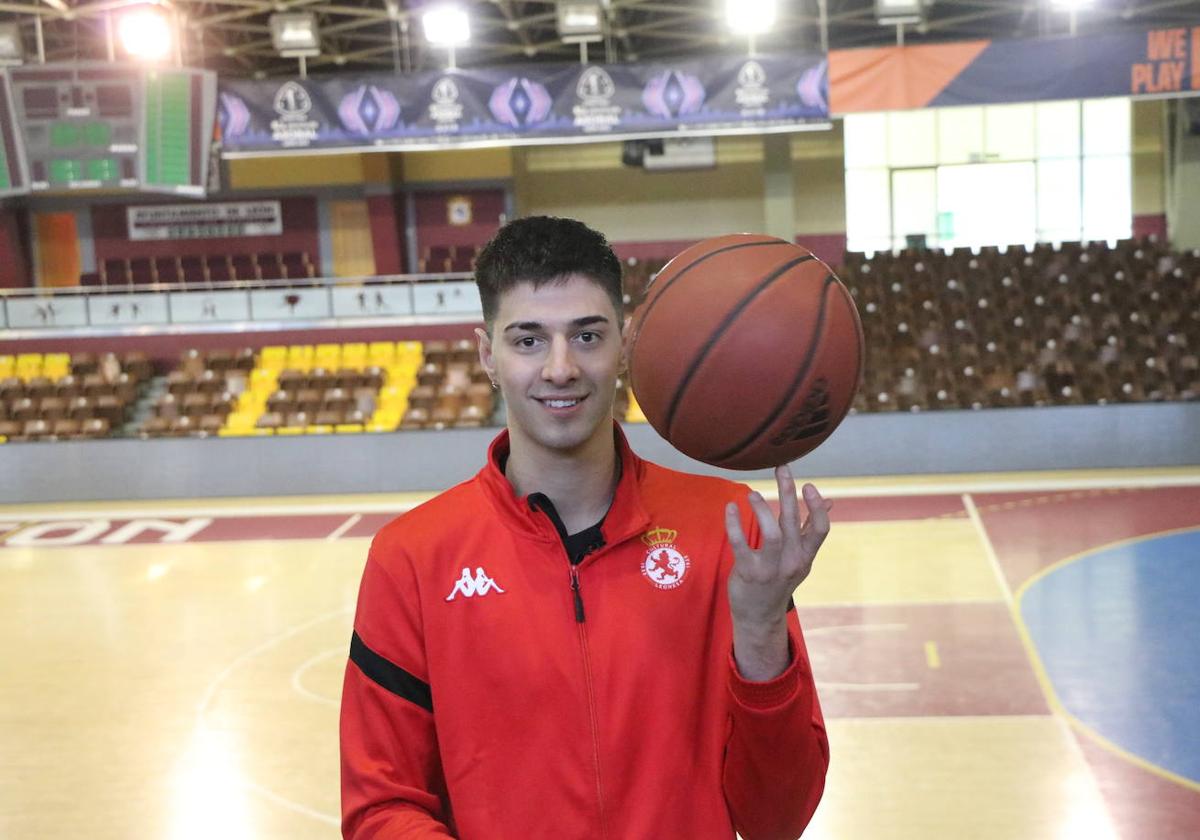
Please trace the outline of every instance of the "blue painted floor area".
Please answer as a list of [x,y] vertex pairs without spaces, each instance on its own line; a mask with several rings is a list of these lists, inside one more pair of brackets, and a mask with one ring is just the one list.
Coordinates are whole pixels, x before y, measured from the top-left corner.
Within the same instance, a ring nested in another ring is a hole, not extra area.
[[1130,544],[1088,553],[1046,574],[1025,590],[1018,607],[1061,703],[1071,714],[1117,745],[1152,764],[1200,783],[1200,529],[1168,535],[1149,537]]

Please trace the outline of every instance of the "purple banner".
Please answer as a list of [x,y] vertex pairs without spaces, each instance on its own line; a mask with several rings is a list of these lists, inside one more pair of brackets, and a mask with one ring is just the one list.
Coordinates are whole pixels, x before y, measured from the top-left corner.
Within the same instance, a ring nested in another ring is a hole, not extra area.
[[357,147],[412,149],[529,142],[578,141],[796,130],[828,118],[828,72],[823,53],[749,58],[721,58],[665,64],[577,65],[529,65],[490,69],[469,69],[405,76],[385,74],[339,78],[273,81],[221,81],[218,110],[223,150],[229,154]]

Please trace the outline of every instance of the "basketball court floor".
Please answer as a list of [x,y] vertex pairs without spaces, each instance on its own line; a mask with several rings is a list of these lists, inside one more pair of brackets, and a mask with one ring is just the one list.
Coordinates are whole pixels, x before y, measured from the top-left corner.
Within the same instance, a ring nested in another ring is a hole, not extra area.
[[[796,593],[829,728],[832,759],[827,793],[806,838],[979,838],[983,840],[1149,840],[1200,836],[1200,468],[816,481],[835,501],[834,528],[812,576]],[[334,838],[338,831],[337,713],[356,591],[370,535],[417,496],[357,497],[0,507],[0,838],[164,838]]]

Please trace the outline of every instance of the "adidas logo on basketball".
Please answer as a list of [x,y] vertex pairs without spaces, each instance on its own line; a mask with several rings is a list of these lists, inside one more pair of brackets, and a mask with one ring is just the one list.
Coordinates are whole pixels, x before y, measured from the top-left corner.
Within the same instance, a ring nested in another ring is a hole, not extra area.
[[817,379],[804,401],[799,412],[790,420],[782,432],[771,439],[770,443],[775,446],[779,446],[802,439],[819,435],[827,430],[830,418],[829,405],[829,381],[822,377]]

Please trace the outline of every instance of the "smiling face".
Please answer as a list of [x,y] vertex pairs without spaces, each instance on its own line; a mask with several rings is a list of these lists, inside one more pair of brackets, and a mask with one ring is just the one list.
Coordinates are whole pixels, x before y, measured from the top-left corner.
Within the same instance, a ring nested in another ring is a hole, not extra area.
[[611,424],[616,381],[623,362],[622,325],[613,303],[603,287],[586,276],[576,274],[535,287],[533,283],[520,283],[501,294],[498,309],[489,333],[477,329],[481,362],[503,393],[507,408],[507,422],[514,449],[532,447],[560,454],[574,454],[603,439],[612,440]]

